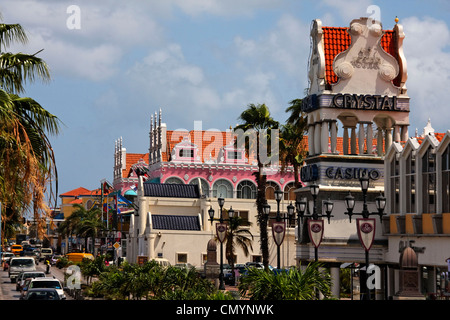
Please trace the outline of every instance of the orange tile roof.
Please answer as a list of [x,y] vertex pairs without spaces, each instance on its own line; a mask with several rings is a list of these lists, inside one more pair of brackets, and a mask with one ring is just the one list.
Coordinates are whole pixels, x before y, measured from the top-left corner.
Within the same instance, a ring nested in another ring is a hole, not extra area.
[[91,193],[91,191],[83,187],[80,187],[75,189],[64,193],[59,196],[61,196],[76,197],[82,195],[90,195]]
[[[325,57],[325,64],[326,80],[327,84],[333,84],[338,81],[338,77],[334,72],[332,66],[335,57],[340,53],[348,49],[351,43],[351,38],[348,32],[349,27],[325,27],[327,26],[323,27],[322,26]],[[381,39],[381,45],[384,50],[398,60],[396,44],[393,30],[384,30],[384,33]],[[398,79],[395,79],[393,84],[398,85]]]
[[122,177],[126,178],[129,177],[130,171],[132,166],[137,163],[142,159],[147,165],[148,163],[149,153],[142,154],[140,153],[127,153],[126,156],[126,168],[122,170]]
[[[200,160],[202,162],[208,160],[210,153],[212,159],[216,159],[218,155],[218,151],[223,147],[230,143],[232,136],[232,132],[222,131],[208,131],[202,130],[200,136],[202,143],[202,150],[199,150]],[[171,152],[174,146],[182,141],[184,137],[188,136],[191,143],[196,143],[195,138],[200,138],[195,136],[199,131],[189,131],[191,132],[170,130],[171,131],[167,131],[166,137],[167,145],[167,151],[162,153],[162,160],[165,162],[169,161]],[[204,155],[206,158],[205,160]]]

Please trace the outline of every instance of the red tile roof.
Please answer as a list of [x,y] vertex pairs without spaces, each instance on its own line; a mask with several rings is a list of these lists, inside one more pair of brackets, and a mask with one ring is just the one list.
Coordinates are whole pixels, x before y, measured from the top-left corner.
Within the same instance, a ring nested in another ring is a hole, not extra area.
[[131,167],[135,164],[142,160],[148,165],[149,153],[142,154],[140,153],[127,153],[126,156],[126,168],[122,170],[122,177],[125,178],[129,177]]
[[87,189],[83,187],[80,187],[64,193],[59,196],[62,197],[74,197],[85,196],[100,195],[101,191],[100,189],[90,190]]
[[[169,161],[171,152],[174,146],[182,141],[184,137],[188,135],[191,143],[196,143],[195,136],[196,132],[202,140],[202,150],[199,150],[199,154],[201,162],[208,160],[210,153],[212,159],[216,159],[218,155],[218,151],[223,147],[230,143],[231,139],[231,132],[221,131],[201,131],[201,133],[193,131],[188,132],[184,131],[167,131],[166,137],[167,145],[167,151],[162,153],[162,160],[165,162]],[[205,160],[204,155],[206,158]]]
[[59,196],[76,197],[80,195],[88,195],[92,192],[91,191],[83,187],[79,187],[79,188],[74,189],[70,191],[64,193]]
[[[340,53],[348,49],[351,43],[351,38],[347,27],[326,27],[322,27],[323,32],[323,36],[325,59],[325,64],[326,80],[327,84],[333,84],[338,81],[338,77],[334,72],[332,66],[335,57]],[[393,30],[384,30],[384,34],[381,38],[381,45],[384,50],[398,60],[397,48]],[[393,83],[398,86],[399,85],[396,78]]]

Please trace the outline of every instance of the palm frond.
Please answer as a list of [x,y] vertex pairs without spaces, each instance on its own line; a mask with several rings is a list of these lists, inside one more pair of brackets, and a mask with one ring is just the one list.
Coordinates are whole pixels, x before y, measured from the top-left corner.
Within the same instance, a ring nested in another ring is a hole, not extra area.
[[22,44],[27,44],[28,40],[26,33],[22,26],[19,24],[2,24],[4,23],[0,24],[0,51],[2,48],[6,48],[8,47],[15,42],[18,42]]

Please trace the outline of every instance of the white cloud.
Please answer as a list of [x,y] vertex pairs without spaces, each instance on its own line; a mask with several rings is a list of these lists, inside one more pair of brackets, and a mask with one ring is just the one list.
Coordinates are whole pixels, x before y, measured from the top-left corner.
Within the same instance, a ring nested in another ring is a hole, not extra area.
[[448,51],[450,44],[450,32],[449,27],[445,22],[428,17],[420,19],[416,17],[402,19],[405,35],[404,48],[408,69],[408,79],[406,83],[408,90],[408,95],[411,97],[410,116],[414,131],[416,126],[421,131],[422,127],[426,125],[426,121],[431,117],[433,127],[438,131],[442,132],[449,129],[448,118],[441,116],[448,113],[448,101],[450,101],[450,92],[448,89],[448,83],[450,83],[450,52]]
[[119,64],[124,55],[136,46],[160,44],[164,36],[164,31],[150,14],[136,5],[128,5],[115,1],[105,2],[103,6],[83,1],[79,1],[81,29],[68,29],[66,21],[72,14],[66,12],[68,6],[74,3],[70,1],[4,1],[1,10],[6,23],[19,23],[25,28],[29,35],[29,42],[25,47],[16,45],[9,50],[33,53],[39,50],[45,49],[39,56],[46,60],[52,70],[52,75],[73,76],[79,77],[89,80],[99,81],[108,79],[115,75]]
[[225,1],[221,0],[168,0],[167,2],[171,3],[174,6],[178,7],[187,14],[194,16],[202,14],[211,14],[219,16],[230,16],[243,15],[248,16],[253,14],[257,10],[279,8],[283,5],[283,0],[274,1],[272,0],[229,0]]

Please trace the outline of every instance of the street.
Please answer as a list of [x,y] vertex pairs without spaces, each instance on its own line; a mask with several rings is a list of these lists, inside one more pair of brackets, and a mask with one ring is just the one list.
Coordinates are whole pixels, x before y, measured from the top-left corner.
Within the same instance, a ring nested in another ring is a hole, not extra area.
[[[8,271],[3,271],[3,267],[0,270],[0,300],[20,300],[20,292],[16,290],[16,283],[11,283],[10,279],[8,276]],[[64,287],[64,276],[63,269],[59,269],[53,266],[50,270],[50,274],[46,275],[49,277],[54,277],[61,281]],[[35,267],[39,271],[45,271],[45,266],[42,262]],[[75,300],[70,296],[66,293],[67,300]]]

